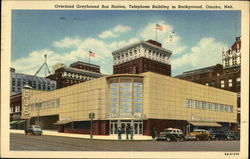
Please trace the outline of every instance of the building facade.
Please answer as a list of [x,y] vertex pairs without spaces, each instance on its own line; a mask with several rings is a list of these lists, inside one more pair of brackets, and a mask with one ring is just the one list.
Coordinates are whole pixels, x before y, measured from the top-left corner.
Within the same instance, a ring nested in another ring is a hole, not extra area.
[[21,93],[22,88],[26,86],[28,86],[32,87],[32,89],[42,90],[46,91],[50,91],[56,89],[56,85],[57,85],[56,81],[42,77],[39,77],[31,75],[19,73],[16,73],[14,68],[12,68],[10,69],[11,75],[11,95],[12,95],[16,94]]
[[241,37],[236,37],[236,40],[233,45],[229,49],[225,51],[223,49],[222,56],[222,62],[223,66],[225,69],[229,69],[233,67],[236,67],[241,65]]
[[57,81],[57,88],[63,88],[72,85],[82,82],[97,78],[104,76],[104,75],[100,73],[100,66],[83,62],[79,61],[72,63],[68,68],[67,66],[57,67],[59,68],[55,70],[55,73],[47,77],[48,78]]
[[147,40],[149,41],[144,41],[138,42],[117,50],[112,52],[113,58],[113,70],[114,74],[122,74],[126,73],[133,74],[137,74],[149,71],[169,76],[171,76],[171,68],[170,59],[172,52],[169,50],[162,48],[161,43],[151,40]]
[[93,133],[97,135],[106,135],[115,134],[119,126],[123,131],[128,124],[134,128],[134,134],[142,135],[151,135],[152,128],[156,128],[158,132],[166,128],[173,127],[181,129],[185,134],[196,127],[200,127],[208,129],[214,129],[235,130],[234,126],[237,121],[237,94],[235,93],[182,80],[150,72],[139,74],[120,74],[98,78],[64,88],[48,92],[27,89],[22,91],[24,95],[22,100],[23,106],[26,111],[22,111],[22,119],[26,119],[31,118],[31,122],[37,122],[41,127],[56,124],[59,132],[76,133],[81,133],[88,134],[90,130],[90,124],[89,113],[95,113],[95,118],[93,124]]

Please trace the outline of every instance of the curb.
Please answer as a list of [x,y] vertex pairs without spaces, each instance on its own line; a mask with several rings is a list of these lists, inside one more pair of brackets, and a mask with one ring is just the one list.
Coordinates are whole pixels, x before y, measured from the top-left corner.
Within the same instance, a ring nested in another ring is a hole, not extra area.
[[[135,141],[154,141],[151,139],[141,139],[137,140],[139,139],[128,140],[124,139],[120,140],[116,139],[106,139],[98,138],[100,139],[96,138],[91,138],[93,139],[89,138],[74,136],[68,136],[52,134],[45,134],[43,133],[42,135],[52,136],[63,137],[75,138],[87,140],[96,140],[111,141],[119,141],[117,142],[123,141],[125,142],[130,141],[134,142]],[[18,134],[22,134],[26,135],[22,132],[12,132],[14,131],[10,132],[11,133]]]

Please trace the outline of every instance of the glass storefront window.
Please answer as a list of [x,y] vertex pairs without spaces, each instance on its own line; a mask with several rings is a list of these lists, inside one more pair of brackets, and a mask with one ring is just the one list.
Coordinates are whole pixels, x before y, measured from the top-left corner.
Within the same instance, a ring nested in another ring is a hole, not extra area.
[[117,82],[115,83],[111,83],[110,86],[110,108],[111,116],[114,116],[114,112],[116,117],[123,116],[131,116],[135,113],[142,113],[142,92],[143,86],[141,82],[139,82],[139,81],[143,80],[139,78],[135,78],[136,83],[132,81],[135,79],[131,78],[126,77],[126,78],[121,77],[114,79],[110,79],[111,82]]

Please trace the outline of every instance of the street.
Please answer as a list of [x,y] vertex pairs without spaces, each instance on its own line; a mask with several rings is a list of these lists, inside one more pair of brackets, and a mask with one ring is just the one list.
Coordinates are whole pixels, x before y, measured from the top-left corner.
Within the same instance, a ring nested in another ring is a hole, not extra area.
[[240,141],[191,141],[177,142],[155,141],[121,141],[99,140],[95,140],[75,138],[54,136],[50,136],[44,135],[40,136],[19,134],[11,133],[10,136],[10,150],[29,151],[240,151]]

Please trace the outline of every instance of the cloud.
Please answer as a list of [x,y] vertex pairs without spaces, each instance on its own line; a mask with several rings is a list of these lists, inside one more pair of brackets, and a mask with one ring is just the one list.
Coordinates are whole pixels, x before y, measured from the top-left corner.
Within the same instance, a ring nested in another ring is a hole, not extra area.
[[103,39],[110,38],[118,37],[119,36],[111,31],[105,31],[103,32],[99,35],[98,36]]
[[53,44],[54,47],[63,48],[75,47],[79,44],[81,40],[78,38],[65,37],[63,40],[58,41],[54,41]]
[[110,38],[114,38],[120,36],[120,33],[124,33],[130,31],[131,29],[130,27],[121,25],[118,25],[113,28],[114,29],[103,31],[100,35],[99,33],[98,37],[104,39]]
[[187,71],[191,69],[196,69],[200,68],[214,65],[218,63],[221,63],[221,56],[222,48],[228,48],[228,46],[222,42],[218,41],[215,39],[211,37],[201,38],[200,40],[197,44],[190,49],[190,52],[186,53],[179,57],[172,59],[172,63],[171,63],[173,71],[176,74],[181,74],[182,72],[183,71]]
[[162,20],[160,21],[152,22],[148,23],[146,27],[141,30],[139,34],[144,40],[150,39],[155,40],[156,38],[156,24],[160,24],[163,28],[163,30],[161,31],[157,30],[157,41],[158,41],[167,49],[172,51],[174,56],[175,55],[182,53],[187,47],[181,44],[181,38],[176,31],[175,31],[173,26]]
[[131,30],[131,28],[127,26],[118,25],[112,30],[115,32],[119,33],[123,33]]

